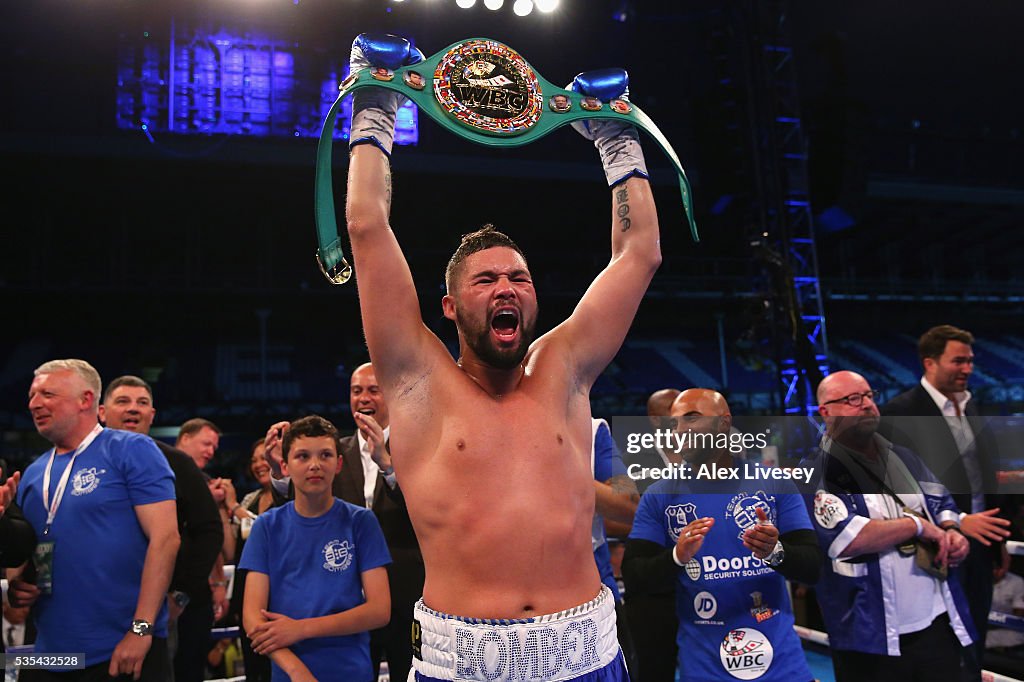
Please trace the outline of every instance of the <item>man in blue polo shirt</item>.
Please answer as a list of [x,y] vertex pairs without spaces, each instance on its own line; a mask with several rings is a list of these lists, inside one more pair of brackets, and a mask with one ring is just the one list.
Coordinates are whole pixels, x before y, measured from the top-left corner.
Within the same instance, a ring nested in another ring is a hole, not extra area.
[[727,403],[719,393],[705,389],[690,389],[678,395],[671,410],[679,431],[710,436],[682,452],[687,479],[660,480],[642,495],[622,566],[634,586],[662,584],[666,577],[675,574],[680,680],[704,682],[742,680],[805,682],[812,680],[794,625],[785,579],[815,582],[821,555],[804,504],[792,482],[775,480],[703,480],[700,475],[713,467],[731,469],[735,464],[728,448],[720,445],[733,426]]
[[37,598],[33,612],[37,630],[36,653],[85,653],[85,670],[61,673],[42,670],[22,670],[22,682],[58,680],[107,680],[107,676],[132,675],[139,680],[165,680],[167,667],[165,598],[180,541],[177,529],[173,472],[153,442],[144,435],[102,428],[97,421],[101,384],[97,371],[86,361],[70,359],[50,361],[37,368],[29,393],[29,409],[38,432],[55,446],[26,469],[19,490],[19,503],[39,540],[34,559],[28,564],[35,569],[34,587],[16,579],[9,594],[19,603]]
[[242,620],[255,652],[271,657],[274,682],[309,680],[344,680],[348,682],[369,682],[376,679],[376,666],[370,663],[368,631],[385,626],[390,618],[390,592],[386,567],[391,560],[382,531],[372,511],[334,498],[331,485],[342,464],[339,454],[339,433],[329,421],[315,415],[294,421],[282,436],[283,472],[290,477],[295,489],[295,500],[263,513],[255,522],[238,567],[247,570]]

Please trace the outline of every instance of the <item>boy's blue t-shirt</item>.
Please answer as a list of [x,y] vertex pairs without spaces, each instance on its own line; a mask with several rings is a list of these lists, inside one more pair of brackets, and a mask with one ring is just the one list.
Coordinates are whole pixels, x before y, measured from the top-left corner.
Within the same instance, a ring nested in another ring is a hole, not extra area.
[[[361,576],[363,572],[391,563],[391,558],[379,523],[371,510],[336,499],[327,514],[314,518],[298,515],[293,501],[260,515],[255,522],[239,563],[240,569],[263,573],[269,577],[270,589],[267,610],[297,619],[325,616],[348,610],[365,602]],[[367,682],[375,679],[375,670],[370,661],[368,631],[357,634],[306,639],[289,647],[318,680],[334,679]],[[273,682],[287,682],[288,676],[273,663]]]

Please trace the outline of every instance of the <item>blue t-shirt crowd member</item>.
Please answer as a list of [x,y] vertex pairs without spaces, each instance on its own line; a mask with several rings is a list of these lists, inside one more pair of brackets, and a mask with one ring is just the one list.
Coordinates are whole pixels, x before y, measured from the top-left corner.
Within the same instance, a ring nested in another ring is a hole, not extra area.
[[[697,447],[683,452],[691,480],[664,480],[650,487],[641,498],[624,559],[624,571],[631,571],[637,584],[658,584],[668,572],[675,573],[680,679],[686,681],[748,680],[806,682],[812,679],[795,630],[785,578],[814,582],[820,561],[820,552],[801,496],[792,482],[772,480],[698,480],[703,465],[734,466],[727,449]],[[673,415],[680,419],[678,429],[710,434],[728,434],[732,423],[724,398],[714,391],[693,388],[680,394],[673,406]]]
[[[143,435],[103,428],[75,458],[58,512],[44,538],[47,516],[42,493],[49,457],[40,457],[26,469],[19,491],[24,512],[41,541],[53,542],[53,593],[41,595],[33,608],[38,633],[35,645],[37,652],[85,652],[87,666],[106,660],[132,624],[139,594],[143,566],[149,542],[140,525],[134,507],[174,499],[174,478],[167,462],[151,439]],[[69,464],[70,456],[56,457],[51,470],[48,499],[53,501],[65,466]],[[166,637],[167,614],[164,606],[154,624],[155,637]]]
[[384,626],[391,615],[386,565],[392,562],[379,524],[373,512],[332,497],[332,482],[342,463],[338,455],[338,434],[333,424],[313,415],[292,423],[281,440],[285,470],[295,486],[295,500],[258,516],[243,552],[239,567],[248,571],[242,618],[255,652],[271,656],[274,682],[311,679],[368,682],[376,678],[369,654],[369,630]]
[[[37,630],[36,653],[85,653],[83,676],[129,673],[142,680],[163,679],[167,666],[165,597],[179,544],[173,472],[152,440],[144,435],[101,428],[97,422],[101,380],[95,369],[84,360],[53,360],[38,367],[29,392],[29,409],[38,432],[55,446],[26,469],[19,490],[19,503],[41,542],[29,567],[35,570],[34,587],[25,586],[24,574],[10,583],[9,600],[23,606],[34,601],[33,614]],[[45,670],[24,670],[23,679],[51,679]]]

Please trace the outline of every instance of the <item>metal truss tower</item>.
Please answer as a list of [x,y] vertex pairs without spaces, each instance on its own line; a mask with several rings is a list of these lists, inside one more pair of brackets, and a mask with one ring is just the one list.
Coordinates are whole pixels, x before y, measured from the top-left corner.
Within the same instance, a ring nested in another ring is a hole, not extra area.
[[719,82],[731,85],[738,102],[737,115],[747,117],[737,123],[749,131],[741,140],[748,156],[751,187],[748,238],[763,267],[755,285],[772,308],[772,342],[779,383],[779,403],[785,414],[810,414],[816,410],[815,390],[818,382],[828,371],[828,355],[825,315],[818,272],[813,219],[809,196],[807,140],[801,117],[797,77],[787,19],[786,0],[736,0],[726,13],[728,43],[718,64],[736,79],[722,78]]

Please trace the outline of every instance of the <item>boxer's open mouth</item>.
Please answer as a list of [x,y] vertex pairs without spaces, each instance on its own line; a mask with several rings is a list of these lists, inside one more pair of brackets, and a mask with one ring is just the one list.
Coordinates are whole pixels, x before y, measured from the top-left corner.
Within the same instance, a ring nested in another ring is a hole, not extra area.
[[516,336],[519,325],[519,311],[513,308],[503,308],[496,311],[493,316],[491,322],[492,329],[497,337],[501,340],[511,340]]

